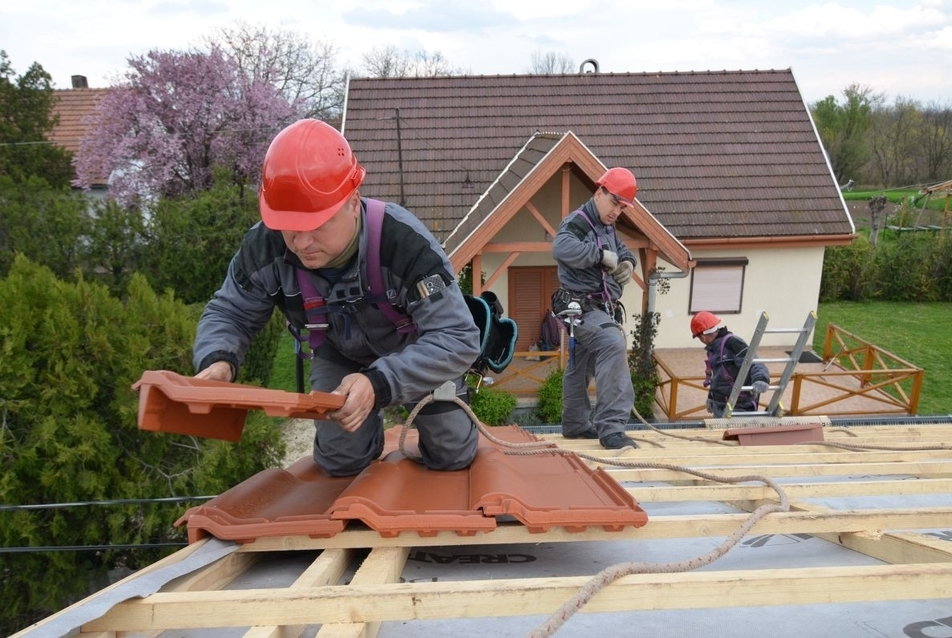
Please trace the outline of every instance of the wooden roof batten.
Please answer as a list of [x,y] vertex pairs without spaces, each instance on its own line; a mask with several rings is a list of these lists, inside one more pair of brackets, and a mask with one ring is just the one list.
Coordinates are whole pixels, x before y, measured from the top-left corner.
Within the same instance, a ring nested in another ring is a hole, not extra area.
[[[455,269],[459,270],[472,261],[481,266],[481,256],[488,252],[510,253],[502,265],[488,276],[484,285],[488,288],[516,260],[521,252],[550,252],[550,242],[519,242],[495,244],[490,240],[524,207],[546,232],[554,235],[553,230],[530,200],[545,184],[560,172],[562,181],[562,218],[570,212],[568,178],[572,172],[592,187],[607,168],[571,130],[563,134],[536,132],[526,142],[449,235],[443,244]],[[636,200],[634,209],[626,209],[618,221],[623,230],[633,230],[646,238],[647,243],[637,241],[643,271],[650,263],[653,270],[657,255],[686,273],[693,264],[689,251]],[[645,270],[638,282],[643,291],[649,271]],[[534,162],[528,157],[531,152],[545,152]],[[516,173],[516,167],[528,165],[529,169],[522,175]],[[497,199],[493,197],[500,191],[506,191]],[[504,185],[515,180],[511,189]],[[543,140],[542,149],[537,144]]]
[[[419,621],[447,619],[459,635],[490,633],[503,622],[520,623],[526,616],[549,614],[591,581],[590,575],[555,573],[542,577],[515,570],[474,579],[449,562],[432,571],[440,578],[404,580],[409,549],[471,546],[474,552],[502,552],[505,545],[521,544],[601,551],[608,562],[651,556],[652,542],[712,543],[735,532],[751,510],[777,497],[773,488],[753,482],[687,481],[677,467],[700,468],[722,477],[744,477],[756,472],[782,484],[790,502],[790,511],[773,513],[757,522],[748,547],[764,554],[757,558],[732,550],[733,565],[716,561],[705,569],[669,573],[653,570],[616,579],[579,611],[583,614],[599,611],[608,635],[624,635],[616,629],[634,621],[655,630],[650,614],[617,619],[616,612],[709,610],[725,623],[736,617],[724,610],[736,607],[761,608],[777,626],[796,628],[778,635],[802,635],[829,622],[823,611],[811,625],[802,605],[837,605],[860,602],[862,609],[842,605],[840,630],[889,617],[895,630],[914,619],[938,630],[952,600],[952,550],[949,540],[951,480],[948,424],[852,427],[849,439],[841,428],[828,428],[831,438],[869,449],[851,451],[814,442],[794,445],[711,446],[723,433],[716,429],[698,429],[679,439],[643,430],[634,435],[652,444],[619,459],[583,440],[567,440],[556,434],[542,436],[565,451],[602,456],[593,466],[628,460],[648,466],[613,468],[612,475],[637,502],[659,508],[646,525],[613,531],[592,527],[580,532],[554,526],[541,535],[513,521],[501,521],[495,532],[460,535],[447,529],[432,535],[400,534],[386,537],[361,526],[327,538],[304,535],[261,537],[236,545],[205,538],[17,634],[16,638],[62,635],[100,636],[108,634],[250,627],[250,635],[300,634],[305,626],[316,626],[329,635],[391,635],[379,623],[412,624],[421,635],[431,628]],[[257,568],[293,562],[296,568],[285,581]],[[226,558],[197,563],[191,559],[217,542]],[[137,584],[168,568],[177,578],[152,581],[148,590]],[[76,624],[66,622],[70,614],[86,616],[75,632],[53,632]],[[693,506],[708,502],[730,504],[729,512]],[[769,543],[771,536],[805,541]],[[612,541],[612,549],[599,550],[600,541]],[[905,614],[901,601],[917,606]]]

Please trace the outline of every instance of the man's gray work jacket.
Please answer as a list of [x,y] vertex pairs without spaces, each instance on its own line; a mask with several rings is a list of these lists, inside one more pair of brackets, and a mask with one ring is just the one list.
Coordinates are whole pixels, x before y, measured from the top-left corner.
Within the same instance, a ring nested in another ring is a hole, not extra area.
[[552,245],[552,254],[558,265],[558,277],[562,288],[578,293],[596,294],[602,292],[606,283],[612,301],[616,301],[621,297],[622,288],[609,273],[604,273],[601,262],[603,250],[614,251],[618,256],[618,263],[625,261],[631,262],[633,268],[638,263],[630,250],[616,234],[614,226],[607,226],[601,222],[595,207],[594,199],[590,199],[582,208],[570,214],[562,221]]
[[[376,408],[417,400],[446,382],[462,376],[479,356],[479,331],[457,285],[448,257],[432,235],[412,213],[394,203],[387,203],[382,227],[380,257],[383,282],[396,307],[412,317],[416,330],[410,334],[399,334],[393,322],[364,297],[370,295],[366,269],[367,237],[366,204],[363,200],[361,227],[357,254],[334,284],[324,276],[330,271],[307,270],[285,244],[281,234],[259,222],[246,233],[240,248],[230,263],[225,281],[202,313],[194,346],[194,363],[198,371],[221,359],[239,367],[252,339],[266,324],[277,307],[294,328],[303,330],[307,319],[295,269],[304,269],[327,304],[338,309],[325,315],[328,326],[324,343],[315,357],[356,362],[370,379],[376,394]],[[439,275],[446,288],[422,297],[415,284],[432,275]]]

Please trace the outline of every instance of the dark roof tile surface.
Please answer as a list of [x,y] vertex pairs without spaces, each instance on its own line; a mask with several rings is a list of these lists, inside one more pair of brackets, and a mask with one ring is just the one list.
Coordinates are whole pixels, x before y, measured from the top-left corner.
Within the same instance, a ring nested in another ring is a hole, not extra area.
[[[478,76],[350,80],[344,132],[368,173],[364,187],[367,195],[400,202],[401,173],[406,204],[443,241],[536,132],[573,133],[607,166],[629,166],[639,178],[639,200],[678,239],[851,234],[852,226],[791,70],[668,73]],[[398,109],[400,120],[399,154],[396,134]],[[746,214],[757,212],[754,223]]]

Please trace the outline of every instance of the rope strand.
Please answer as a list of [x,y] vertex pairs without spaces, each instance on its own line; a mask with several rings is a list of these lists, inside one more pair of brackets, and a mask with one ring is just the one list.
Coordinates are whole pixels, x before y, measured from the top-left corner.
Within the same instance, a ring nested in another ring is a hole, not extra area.
[[[710,552],[693,558],[671,563],[623,562],[608,567],[597,573],[571,598],[529,634],[527,638],[549,638],[602,589],[623,576],[650,573],[676,573],[694,570],[712,563],[726,554],[764,517],[774,512],[787,512],[790,508],[788,496],[782,488],[768,477],[757,475],[726,477],[674,464],[637,462],[603,457],[565,450],[550,442],[544,441],[521,443],[507,442],[493,436],[468,405],[457,396],[453,400],[463,409],[484,437],[506,449],[505,453],[511,455],[533,455],[542,454],[573,455],[593,462],[634,469],[658,469],[680,472],[714,482],[733,484],[749,482],[761,482],[777,492],[777,502],[766,503],[756,508],[734,532]],[[944,444],[908,447],[865,445],[821,441],[801,443],[797,445],[821,445],[853,451],[883,450],[904,451],[946,450],[952,447]],[[705,438],[680,435],[664,431],[649,424],[633,407],[632,412],[646,428],[663,435],[687,441],[709,443],[736,447],[737,443]],[[400,451],[409,458],[420,459],[409,454],[405,448],[406,434],[422,408],[435,399],[429,394],[415,406],[404,423],[399,440]],[[657,441],[644,440],[654,446],[665,447]]]

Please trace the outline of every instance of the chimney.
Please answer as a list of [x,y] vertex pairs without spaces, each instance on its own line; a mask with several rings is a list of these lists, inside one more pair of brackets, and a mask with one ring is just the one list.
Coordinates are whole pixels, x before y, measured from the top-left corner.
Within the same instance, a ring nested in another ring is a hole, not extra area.
[[74,89],[83,89],[88,88],[88,85],[86,76],[80,75],[71,75],[72,87]]

